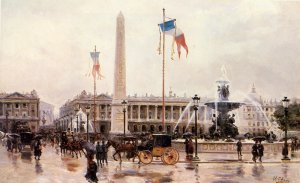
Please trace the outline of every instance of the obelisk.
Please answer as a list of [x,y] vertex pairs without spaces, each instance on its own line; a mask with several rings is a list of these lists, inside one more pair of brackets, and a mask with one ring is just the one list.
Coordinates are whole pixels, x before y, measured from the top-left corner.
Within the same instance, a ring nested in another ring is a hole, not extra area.
[[[123,133],[124,129],[123,107],[121,103],[124,100],[126,100],[126,69],[125,48],[125,27],[124,23],[125,23],[123,14],[120,12],[117,18],[116,35],[116,41],[115,60],[114,81],[114,89],[112,105],[111,131],[113,133]],[[126,112],[125,126],[126,128],[125,130],[127,133],[128,129],[127,114]]]

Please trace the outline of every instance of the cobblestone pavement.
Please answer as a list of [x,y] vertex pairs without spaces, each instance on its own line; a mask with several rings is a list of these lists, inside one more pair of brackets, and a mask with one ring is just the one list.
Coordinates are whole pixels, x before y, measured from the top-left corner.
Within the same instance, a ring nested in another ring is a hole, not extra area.
[[[291,183],[300,183],[300,164],[297,157],[292,159],[292,163],[281,163],[280,159],[281,155],[265,155],[263,163],[252,163],[250,154],[244,154],[244,161],[238,162],[235,154],[198,154],[201,160],[198,165],[184,161],[184,154],[180,153],[181,157],[180,162],[173,166],[163,165],[160,160],[154,160],[154,162],[148,165],[139,165],[135,162],[124,161],[121,165],[117,162],[110,159],[108,166],[99,169],[98,177],[100,182],[113,182],[117,183],[126,182],[130,183],[141,182],[152,183],[173,182],[188,183],[193,182],[210,183],[236,183],[241,182],[250,183],[257,182],[270,183],[282,180]],[[87,182],[84,177],[86,170],[86,159],[83,157],[78,159],[67,156],[62,156],[56,153],[55,149],[48,146],[43,149],[43,153],[40,161],[37,161],[33,158],[28,159],[22,158],[20,153],[15,153],[7,152],[5,148],[0,146],[0,169],[1,175],[0,182],[11,183],[70,183]]]

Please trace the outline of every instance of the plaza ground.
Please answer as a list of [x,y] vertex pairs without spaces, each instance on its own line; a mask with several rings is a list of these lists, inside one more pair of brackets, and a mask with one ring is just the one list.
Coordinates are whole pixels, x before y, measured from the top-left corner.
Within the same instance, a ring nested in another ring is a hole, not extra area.
[[[185,153],[180,153],[180,162],[173,166],[164,165],[160,160],[154,160],[154,162],[148,165],[138,164],[137,161],[133,163],[125,160],[121,165],[110,158],[107,166],[99,169],[98,177],[100,182],[118,183],[125,182],[135,183],[144,182],[148,183],[177,182],[224,183],[236,183],[241,182],[250,183],[257,182],[270,183],[275,182],[280,179],[289,181],[289,183],[300,183],[300,169],[299,171],[300,160],[297,152],[293,157],[291,163],[281,163],[281,154],[268,154],[264,156],[263,163],[252,163],[250,154],[243,154],[243,161],[236,161],[236,154],[208,153],[199,153],[200,163],[196,164],[185,162]],[[86,159],[83,157],[78,159],[67,156],[62,156],[56,153],[55,149],[49,146],[45,147],[40,161],[36,161],[33,157],[29,158],[22,158],[20,153],[15,153],[7,152],[5,148],[0,146],[0,167],[1,177],[0,182],[11,183],[64,183],[87,182],[84,176],[86,171]]]

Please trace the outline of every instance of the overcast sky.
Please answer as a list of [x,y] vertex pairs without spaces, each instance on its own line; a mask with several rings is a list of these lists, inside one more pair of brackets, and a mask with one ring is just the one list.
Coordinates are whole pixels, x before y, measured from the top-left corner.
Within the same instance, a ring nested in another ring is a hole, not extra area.
[[226,1],[193,0],[189,1],[175,0],[158,1],[140,0],[122,1],[116,0],[11,0],[1,0],[1,51],[0,74],[0,92],[30,92],[33,88],[37,91],[41,99],[58,107],[62,105],[66,100],[72,98],[83,90],[93,92],[93,78],[85,76],[92,64],[89,53],[96,44],[100,54],[100,62],[105,79],[97,81],[97,93],[112,93],[115,50],[116,17],[121,10],[125,18],[126,40],[127,94],[145,95],[146,93],[161,96],[161,76],[162,58],[157,51],[159,40],[159,30],[157,24],[162,22],[162,8],[166,8],[166,16],[177,20],[177,25],[185,34],[187,44],[189,48],[189,54],[186,60],[184,49],[182,59],[171,62],[170,57],[171,39],[167,36],[166,43],[166,94],[171,86],[176,94],[182,96],[186,93],[188,97],[196,94],[210,97],[215,95],[216,88],[215,82],[221,75],[221,66],[226,66],[228,77],[231,82],[231,93],[236,94],[249,93],[251,85],[255,83],[258,93],[267,98],[300,97],[299,90],[300,79],[299,75],[300,65],[300,2],[268,1]]

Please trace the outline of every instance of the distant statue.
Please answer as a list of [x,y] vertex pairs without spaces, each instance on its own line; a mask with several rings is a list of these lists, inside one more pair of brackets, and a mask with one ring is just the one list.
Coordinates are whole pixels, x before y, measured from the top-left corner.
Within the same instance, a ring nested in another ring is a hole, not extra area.
[[221,100],[228,100],[229,94],[230,94],[229,89],[229,85],[226,86],[226,85],[221,86],[223,87],[219,86],[218,87],[218,91],[217,89],[219,97]]
[[231,114],[233,115],[229,118],[229,123],[234,124],[235,122],[235,118],[234,120],[235,114]]
[[221,88],[219,85],[217,90],[219,99],[222,99]]

